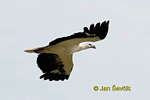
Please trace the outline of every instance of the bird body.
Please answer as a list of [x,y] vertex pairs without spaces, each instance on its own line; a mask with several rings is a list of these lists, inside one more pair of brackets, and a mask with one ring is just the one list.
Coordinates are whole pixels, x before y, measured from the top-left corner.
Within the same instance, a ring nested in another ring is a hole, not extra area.
[[62,80],[62,81],[69,78],[71,72],[73,67],[73,63],[72,59],[73,53],[90,48],[96,48],[95,46],[86,42],[93,42],[101,40],[105,38],[107,34],[108,30],[109,21],[104,21],[102,24],[98,23],[94,26],[94,24],[91,24],[90,28],[84,27],[84,32],[79,32],[72,35],[66,37],[58,38],[55,40],[49,43],[49,45],[47,46],[42,47],[34,49],[26,50],[25,51],[25,52],[32,53],[38,53],[37,64],[38,66],[42,71],[44,74],[39,78],[44,78],[44,80],[49,80],[51,81],[56,80],[54,81]]

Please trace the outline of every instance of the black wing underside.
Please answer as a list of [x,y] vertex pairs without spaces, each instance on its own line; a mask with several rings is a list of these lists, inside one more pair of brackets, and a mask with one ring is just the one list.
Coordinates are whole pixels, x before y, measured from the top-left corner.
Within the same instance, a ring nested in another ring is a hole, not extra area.
[[55,39],[55,40],[49,43],[49,45],[54,45],[63,41],[64,41],[77,38],[88,38],[97,37],[98,36],[101,40],[105,38],[108,32],[109,25],[108,27],[109,23],[109,21],[105,21],[101,23],[99,23],[95,24],[97,25],[91,24],[89,28],[85,27],[84,28],[84,32],[79,32],[69,36]]
[[54,81],[62,80],[62,81],[69,78],[69,77],[70,76],[65,74],[64,66],[61,60],[57,54],[47,53],[42,53],[44,54],[39,54],[37,60],[38,67],[41,69],[44,74],[41,76],[40,75],[40,79],[48,80],[51,81],[56,80]]

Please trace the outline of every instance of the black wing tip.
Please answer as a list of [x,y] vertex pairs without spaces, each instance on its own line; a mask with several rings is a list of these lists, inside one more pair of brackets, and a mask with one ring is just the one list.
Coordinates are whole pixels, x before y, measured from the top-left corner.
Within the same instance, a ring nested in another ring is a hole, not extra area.
[[[84,28],[84,33],[87,32],[85,33],[95,34],[97,36],[102,40],[107,36],[109,25],[110,20],[106,21],[101,22],[103,23],[98,22],[94,27],[94,24],[91,24],[89,28],[85,27]],[[91,36],[93,36],[92,34]]]
[[109,25],[110,20],[108,20],[107,23]]
[[[101,26],[102,24],[108,25],[109,26],[110,20],[104,21],[102,23],[101,22],[97,22],[94,28],[96,27],[96,25],[100,25]],[[90,28],[91,26],[94,26],[94,23],[93,23],[90,25]],[[88,29],[87,27],[83,27]],[[91,29],[89,28],[89,29]],[[101,25],[100,24],[101,24]]]
[[85,32],[89,33],[90,32],[87,27],[84,27],[83,31],[84,29],[84,33]]
[[[101,23],[105,23],[109,24],[110,20],[106,20],[108,21],[104,21]],[[99,23],[100,23],[100,22],[99,21]]]
[[69,75],[61,74],[55,73],[57,74],[51,73],[46,73],[42,75],[41,74],[40,79],[42,79],[52,81],[61,81],[68,80],[69,79]]
[[103,40],[103,38],[104,40],[107,35],[109,27],[109,24],[110,20],[106,21],[104,21],[101,25],[101,29],[102,27],[101,31],[102,30],[100,34],[99,32],[99,38]]

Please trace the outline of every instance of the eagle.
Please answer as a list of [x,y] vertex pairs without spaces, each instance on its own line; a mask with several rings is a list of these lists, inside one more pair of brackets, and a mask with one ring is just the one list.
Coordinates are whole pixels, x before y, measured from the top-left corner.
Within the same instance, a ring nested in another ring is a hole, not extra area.
[[35,53],[39,54],[37,58],[37,64],[43,73],[44,74],[40,76],[40,80],[41,79],[52,81],[57,81],[62,80],[60,81],[68,80],[71,72],[73,68],[73,63],[72,59],[73,53],[83,50],[91,48],[96,48],[95,46],[87,42],[94,42],[105,39],[106,36],[108,32],[109,24],[109,20],[101,23],[99,21],[96,25],[92,24],[91,24],[89,28],[85,27],[83,28],[83,32],[78,32],[66,37],[64,37],[58,38],[50,42],[49,45],[46,46],[33,49],[25,50],[23,51],[30,53]]

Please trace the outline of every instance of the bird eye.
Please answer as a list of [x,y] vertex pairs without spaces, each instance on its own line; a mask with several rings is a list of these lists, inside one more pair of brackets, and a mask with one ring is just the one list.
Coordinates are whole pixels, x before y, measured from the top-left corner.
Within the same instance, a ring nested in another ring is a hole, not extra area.
[[91,44],[88,45],[93,46]]

